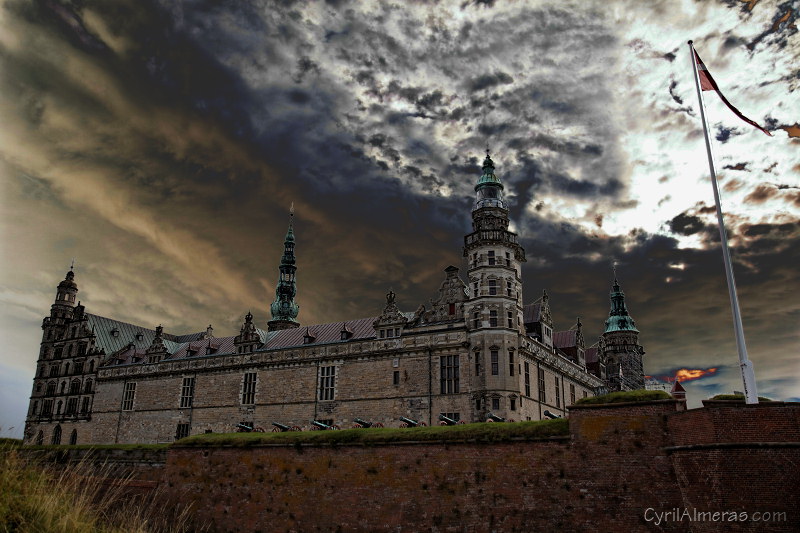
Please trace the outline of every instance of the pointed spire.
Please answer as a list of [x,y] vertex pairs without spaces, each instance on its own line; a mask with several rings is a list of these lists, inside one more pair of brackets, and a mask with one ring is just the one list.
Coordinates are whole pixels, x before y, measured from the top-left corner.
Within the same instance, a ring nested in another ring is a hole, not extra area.
[[605,323],[605,333],[616,331],[632,331],[638,333],[633,319],[629,314],[625,302],[625,296],[618,282],[616,272],[616,263],[614,269],[614,281],[610,295],[611,307],[608,318]]
[[294,300],[297,292],[295,276],[296,272],[294,249],[295,243],[293,228],[294,207],[293,202],[290,208],[288,229],[284,243],[284,250],[279,268],[279,279],[276,289],[276,297],[270,308],[273,319],[267,324],[270,331],[300,326],[295,320],[299,312],[299,307]]

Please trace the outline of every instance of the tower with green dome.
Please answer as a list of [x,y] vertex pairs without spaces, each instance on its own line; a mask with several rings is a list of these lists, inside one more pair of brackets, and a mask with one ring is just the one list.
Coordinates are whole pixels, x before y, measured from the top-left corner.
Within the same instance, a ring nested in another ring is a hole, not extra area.
[[274,331],[299,327],[300,323],[295,320],[299,312],[299,305],[294,301],[297,293],[296,280],[296,268],[294,251],[295,241],[293,230],[293,219],[294,211],[293,206],[290,210],[289,224],[284,242],[284,251],[279,269],[279,279],[276,289],[276,297],[270,307],[272,318],[268,323],[268,331]]
[[625,302],[625,295],[620,286],[615,273],[612,288],[610,295],[611,307],[602,337],[603,352],[605,356],[607,372],[607,380],[612,390],[634,390],[645,388],[642,357],[645,352],[639,342],[639,331],[628,311]]

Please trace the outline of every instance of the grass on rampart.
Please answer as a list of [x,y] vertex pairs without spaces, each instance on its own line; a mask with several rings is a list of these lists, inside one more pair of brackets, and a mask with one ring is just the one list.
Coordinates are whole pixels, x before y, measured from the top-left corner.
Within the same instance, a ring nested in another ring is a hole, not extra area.
[[230,446],[285,445],[366,445],[399,442],[419,441],[440,442],[497,442],[517,440],[533,440],[569,434],[568,423],[565,419],[525,422],[503,423],[478,423],[441,426],[406,428],[375,428],[315,431],[270,433],[236,433],[195,435],[178,441],[179,446]]
[[[719,394],[714,396],[709,400],[727,400],[740,401],[744,402],[745,398],[743,394]],[[758,396],[759,402],[770,402],[775,400],[760,396]]]
[[170,532],[190,531],[188,508],[161,502],[162,493],[157,489],[145,495],[132,494],[126,489],[125,478],[109,484],[105,479],[116,477],[110,466],[96,465],[87,462],[63,465],[34,461],[20,453],[20,443],[0,443],[0,531],[81,533],[86,532],[119,533]]
[[606,404],[633,402],[645,402],[657,400],[670,399],[671,395],[664,391],[650,390],[635,390],[631,391],[622,391],[614,392],[599,396],[583,398],[577,401],[575,405],[583,405]]

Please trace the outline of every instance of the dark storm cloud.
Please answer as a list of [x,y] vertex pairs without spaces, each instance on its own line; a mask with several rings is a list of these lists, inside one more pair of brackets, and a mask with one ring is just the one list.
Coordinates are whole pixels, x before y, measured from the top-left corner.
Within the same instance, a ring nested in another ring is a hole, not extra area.
[[501,71],[495,72],[496,73],[482,75],[466,82],[466,86],[469,91],[475,92],[505,84],[512,84],[514,80],[510,75]]

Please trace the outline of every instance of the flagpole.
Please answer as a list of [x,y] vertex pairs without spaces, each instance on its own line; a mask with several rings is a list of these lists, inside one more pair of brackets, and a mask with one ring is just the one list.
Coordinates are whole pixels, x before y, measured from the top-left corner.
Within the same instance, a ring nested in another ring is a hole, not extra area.
[[724,263],[734,322],[734,327],[740,367],[743,381],[746,404],[758,404],[758,399],[753,364],[748,358],[735,283],[721,205],[708,130],[704,109],[704,103],[700,86],[697,68],[697,62],[693,46],[693,41],[688,41],[694,77],[697,92],[702,123],[715,202]]

